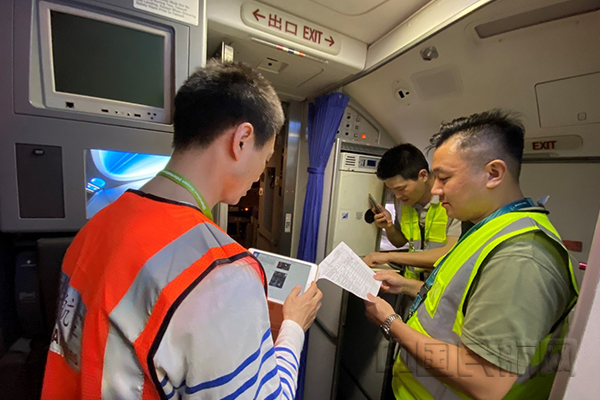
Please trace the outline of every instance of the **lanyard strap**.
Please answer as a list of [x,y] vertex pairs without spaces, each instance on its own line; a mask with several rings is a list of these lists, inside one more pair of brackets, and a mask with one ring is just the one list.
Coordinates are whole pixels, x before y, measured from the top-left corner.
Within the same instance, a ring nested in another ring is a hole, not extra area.
[[488,222],[502,215],[529,207],[534,207],[535,203],[529,198],[525,198],[511,203],[504,206],[471,227],[467,233],[460,237],[456,244],[442,259],[425,282],[420,291],[417,295],[413,304],[412,304],[408,318],[410,318],[425,299],[435,280],[435,278],[441,267],[453,251],[469,236],[475,232]]
[[[410,237],[409,240],[409,252],[413,252],[415,250],[414,245],[414,226],[413,221],[414,207],[411,206],[410,209],[409,230]],[[418,214],[416,218],[419,218]],[[416,222],[419,223],[419,221]]]
[[202,213],[211,220],[213,220],[212,212],[208,207],[205,200],[195,187],[188,180],[182,176],[172,171],[164,169],[158,172],[158,174],[170,180],[179,185],[188,191],[193,196],[197,203]]

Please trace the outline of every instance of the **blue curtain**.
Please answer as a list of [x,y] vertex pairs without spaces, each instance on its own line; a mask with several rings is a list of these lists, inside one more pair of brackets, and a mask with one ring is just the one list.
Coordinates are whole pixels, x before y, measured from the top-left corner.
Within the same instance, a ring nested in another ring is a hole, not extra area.
[[[317,242],[323,195],[323,175],[334,143],[338,128],[349,100],[345,94],[339,93],[332,93],[317,98],[314,104],[309,104],[308,126],[309,166],[308,170],[309,174],[305,199],[297,258],[311,262],[316,262]],[[296,400],[302,400],[304,391],[308,337],[308,333],[305,337],[305,342],[301,357]]]
[[308,127],[309,165],[308,172],[309,174],[305,199],[297,258],[315,263],[316,257],[318,234],[323,192],[323,174],[330,155],[341,120],[349,99],[344,93],[332,93],[317,98],[314,104],[309,104]]

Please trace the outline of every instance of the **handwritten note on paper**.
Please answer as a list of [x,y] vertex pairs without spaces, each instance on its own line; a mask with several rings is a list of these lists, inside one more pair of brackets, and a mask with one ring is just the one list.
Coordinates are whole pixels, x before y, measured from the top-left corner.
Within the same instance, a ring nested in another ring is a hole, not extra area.
[[319,270],[317,279],[326,279],[361,298],[367,300],[367,292],[377,297],[381,283],[373,278],[374,273],[362,260],[359,256],[354,253],[343,241],[319,264]]

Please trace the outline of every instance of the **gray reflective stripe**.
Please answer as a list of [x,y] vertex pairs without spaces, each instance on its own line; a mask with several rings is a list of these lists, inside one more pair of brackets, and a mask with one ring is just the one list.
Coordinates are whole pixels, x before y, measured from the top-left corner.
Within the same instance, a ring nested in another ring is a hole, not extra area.
[[209,249],[235,243],[232,239],[212,224],[203,223],[193,227],[150,258],[141,269],[128,291],[110,315],[110,320],[131,342],[135,341],[144,328],[151,313],[155,303],[163,289],[182,272],[202,257]]
[[430,240],[427,245],[427,250],[430,250],[443,247],[447,244],[446,243],[433,241]]
[[[165,287],[185,270],[207,253],[210,249],[234,243],[232,239],[215,226],[209,223],[203,223],[195,226],[166,246],[148,260],[141,269],[125,295],[109,316],[111,328],[106,347],[104,363],[102,388],[104,397],[105,390],[109,399],[109,394],[123,389],[126,393],[137,393],[140,383],[138,377],[143,375],[141,367],[138,362],[132,346],[145,327],[160,294]],[[123,386],[111,387],[116,378],[116,382],[126,384],[128,389]],[[135,358],[135,362],[123,360],[130,357]],[[133,399],[141,396],[140,390],[140,396],[130,397],[124,397]]]
[[62,356],[66,362],[74,371],[79,372],[81,367],[81,354],[83,327],[87,309],[78,291],[70,286],[70,277],[62,271],[61,274],[60,295],[57,316],[50,344],[50,350]]
[[562,246],[564,246],[561,239],[553,232],[549,230],[545,227],[544,226],[539,224],[534,220],[534,222],[538,228],[544,232],[547,235],[556,241]]
[[[423,301],[417,310],[416,315],[421,325],[430,336],[443,341],[456,344],[460,341],[460,337],[452,329],[458,313],[460,304],[470,278],[472,272],[479,257],[483,251],[493,241],[512,232],[537,225],[533,219],[526,217],[514,221],[488,239],[475,253],[471,255],[468,259],[453,276],[444,291],[432,318],[425,308],[425,301]],[[450,259],[445,262],[452,262]]]
[[125,338],[120,333],[114,326],[110,326],[108,335],[104,358],[104,366],[102,380],[102,400],[136,399],[140,399],[142,395],[144,376],[142,369],[132,344]]
[[431,395],[436,400],[463,400],[454,391],[440,381],[430,373],[423,366],[418,363],[414,357],[410,354],[405,349],[401,348],[399,356],[411,372],[413,376]]

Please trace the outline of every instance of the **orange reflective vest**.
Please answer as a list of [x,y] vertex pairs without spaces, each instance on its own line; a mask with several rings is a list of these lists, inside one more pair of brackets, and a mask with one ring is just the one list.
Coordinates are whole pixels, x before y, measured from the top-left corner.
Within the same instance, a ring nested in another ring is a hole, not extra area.
[[248,257],[267,292],[264,272],[257,260],[196,208],[138,192],[128,191],[98,214],[81,230],[68,250],[63,263],[59,307],[46,367],[42,399],[158,399],[164,396],[153,363],[153,358],[171,318],[178,306],[200,281],[218,265],[230,263]]

